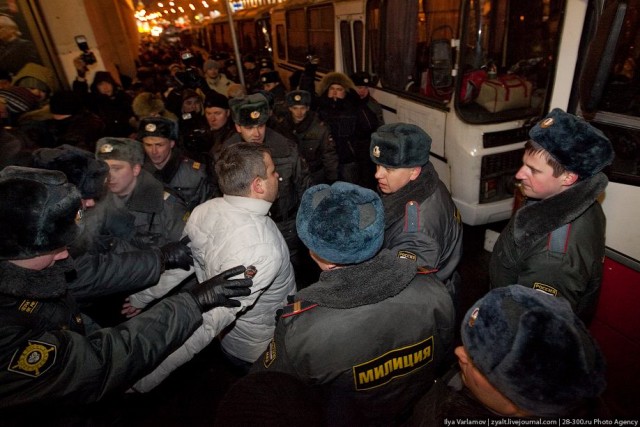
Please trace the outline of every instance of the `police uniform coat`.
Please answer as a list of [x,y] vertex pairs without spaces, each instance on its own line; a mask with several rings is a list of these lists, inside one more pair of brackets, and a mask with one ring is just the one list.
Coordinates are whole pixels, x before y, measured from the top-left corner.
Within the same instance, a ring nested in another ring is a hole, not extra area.
[[338,179],[338,158],[334,141],[331,137],[328,127],[322,123],[316,113],[309,110],[305,118],[299,123],[294,123],[290,111],[277,122],[277,130],[288,138],[298,143],[298,147],[301,154],[309,166],[311,185],[326,183],[330,184]]
[[188,216],[186,205],[179,198],[164,190],[163,184],[143,169],[137,178],[137,183],[132,193],[124,201],[114,194],[110,192],[85,214],[85,229],[80,238],[86,248],[91,248],[95,239],[101,236],[109,235],[120,238],[140,248],[145,249],[152,246],[161,246],[167,243],[180,240]]
[[412,405],[427,391],[452,352],[455,324],[453,304],[445,287],[432,275],[416,274],[416,264],[396,257],[391,251],[383,250],[375,257],[361,264],[322,272],[318,283],[302,290],[296,296],[296,302],[286,308],[278,323],[273,341],[265,353],[253,366],[252,371],[278,371],[288,373],[311,385],[320,387],[326,399],[328,425],[391,425],[410,412]]
[[70,260],[66,260],[40,271],[23,269],[8,262],[0,262],[0,373],[0,409],[37,402],[41,411],[43,403],[54,405],[65,403],[72,404],[94,402],[110,394],[123,392],[185,340],[203,320],[196,300],[189,294],[183,293],[164,300],[150,310],[114,328],[85,330],[83,317],[76,307],[75,299],[67,289],[65,275],[70,269]]
[[175,194],[179,196],[186,205],[189,211],[199,204],[211,198],[211,188],[205,164],[196,161],[182,155],[178,150],[174,149],[169,160],[162,169],[157,169],[149,159],[145,157],[145,162],[143,168],[153,175],[157,179],[173,190]]
[[[596,309],[601,284],[605,245],[605,233],[606,219],[597,198],[605,189],[608,183],[607,178],[602,172],[593,177],[576,183],[565,191],[540,201],[530,201],[515,213],[495,244],[490,263],[491,288],[519,284],[550,293],[558,297],[564,297],[570,302],[576,314],[584,321],[590,321]],[[559,249],[550,244],[550,234],[568,223],[569,227],[560,235],[562,241]]]
[[[195,208],[184,231],[191,241],[196,275],[200,283],[236,265],[255,266],[257,270],[249,296],[236,298],[243,304],[240,308],[215,308],[203,314],[204,323],[179,349],[172,354],[153,372],[138,383],[135,388],[140,391],[148,391],[158,384],[175,369],[188,361],[206,346],[227,327],[232,324],[221,339],[221,345],[225,352],[239,359],[252,363],[262,354],[273,336],[276,320],[276,312],[286,304],[288,296],[295,293],[295,278],[286,243],[268,213],[271,204],[263,200],[246,197],[226,195],[209,201]],[[145,300],[144,295],[137,295],[133,298]],[[139,294],[156,291],[152,288]]]
[[[451,279],[462,256],[462,245],[463,229],[459,212],[448,191],[430,162],[422,167],[420,176],[395,193],[382,196],[385,213],[385,234],[383,247],[416,262],[418,266],[437,269],[436,276],[445,283]],[[416,216],[409,220],[412,215]]]

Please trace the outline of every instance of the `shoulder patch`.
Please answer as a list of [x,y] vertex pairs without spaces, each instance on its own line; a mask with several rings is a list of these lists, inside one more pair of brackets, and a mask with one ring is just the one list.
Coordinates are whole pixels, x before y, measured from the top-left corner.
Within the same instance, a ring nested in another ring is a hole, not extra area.
[[417,260],[417,256],[415,253],[408,251],[403,250],[399,250],[397,253],[397,258],[410,260],[411,261],[416,262]]
[[199,170],[201,167],[201,163],[199,162],[194,161],[192,165],[192,168],[196,170]]
[[559,293],[557,289],[553,287],[539,282],[535,282],[532,287],[535,290],[541,291],[554,296],[556,297],[560,294]]
[[30,340],[16,350],[12,358],[8,367],[9,371],[35,378],[43,374],[55,364],[57,352],[57,348],[55,345],[43,342]]
[[391,350],[373,359],[358,365],[352,367],[355,391],[360,391],[367,390],[381,386],[391,381],[396,378],[404,376],[430,363],[434,357],[434,340],[432,336],[420,342]]
[[275,340],[272,339],[269,344],[264,354],[263,363],[263,364],[265,368],[269,368],[275,360],[277,356],[277,352],[276,347]]
[[20,304],[18,308],[19,311],[29,314],[33,313],[38,307],[40,303],[36,301],[32,300],[23,300]]
[[281,318],[284,318],[293,316],[309,310],[319,305],[316,303],[305,301],[297,301],[292,304],[290,304],[285,307]]

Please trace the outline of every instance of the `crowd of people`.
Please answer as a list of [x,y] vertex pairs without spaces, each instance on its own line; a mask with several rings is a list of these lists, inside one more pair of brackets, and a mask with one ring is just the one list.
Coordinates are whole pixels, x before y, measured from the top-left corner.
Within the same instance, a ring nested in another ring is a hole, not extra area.
[[[305,425],[441,425],[451,417],[604,417],[608,415],[600,397],[605,388],[605,360],[588,330],[598,299],[602,270],[605,219],[597,199],[608,183],[602,170],[613,161],[613,150],[605,135],[581,119],[556,108],[532,128],[517,178],[528,202],[516,212],[498,240],[489,265],[492,289],[456,323],[460,290],[467,285],[456,270],[462,257],[462,217],[430,160],[431,137],[422,127],[407,123],[384,123],[382,110],[367,89],[376,83],[369,73],[326,73],[315,88],[316,63],[311,62],[285,84],[270,59],[248,54],[241,57],[144,44],[135,79],[93,70],[78,57],[74,62],[77,72],[71,90],[58,90],[51,70],[31,62],[14,75],[0,72],[3,126],[0,144],[0,385],[0,410],[21,412],[35,404],[59,407],[94,402],[117,393],[147,393],[216,339],[225,357],[242,377],[227,394],[218,414],[219,425],[255,425],[259,410],[235,410],[248,401],[257,406],[278,384],[289,389],[267,412],[278,412],[275,424],[297,423],[289,407],[306,408]],[[104,320],[86,315],[116,296],[119,303]]]

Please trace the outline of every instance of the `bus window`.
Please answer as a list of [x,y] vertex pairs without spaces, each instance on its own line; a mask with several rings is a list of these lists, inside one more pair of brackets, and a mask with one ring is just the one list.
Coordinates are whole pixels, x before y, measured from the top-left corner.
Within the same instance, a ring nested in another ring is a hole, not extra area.
[[342,50],[343,70],[344,74],[350,75],[355,72],[354,62],[354,52],[352,47],[351,36],[351,26],[349,21],[344,20],[340,22],[340,33]]
[[[364,25],[362,21],[358,20],[353,22],[354,49],[355,52],[358,53],[364,52],[363,48],[364,44]],[[364,70],[364,63],[361,54],[357,54],[355,58],[355,71]]]
[[[587,118],[592,119],[591,123],[603,131],[612,142],[616,155],[608,174],[611,181],[640,186],[640,70],[637,65],[640,60],[640,52],[637,47],[640,40],[640,0],[630,0],[626,2],[610,2],[603,14],[602,24],[598,28],[595,38],[591,43],[591,50],[581,76],[581,90],[585,99],[581,99],[582,113]],[[593,88],[601,85],[593,83],[596,70],[607,60],[601,94],[593,99]],[[613,37],[614,48],[609,51],[607,43]]]
[[283,25],[276,25],[276,33],[277,55],[280,60],[286,60],[285,45],[285,33]]
[[308,9],[309,43],[308,54],[316,55],[319,59],[319,68],[329,70],[333,70],[335,65],[334,48],[334,10],[332,5],[325,5]]
[[301,8],[288,11],[287,14],[287,55],[290,61],[297,62],[301,64],[305,62],[308,51],[307,43],[305,10]]
[[559,25],[564,7],[564,0],[545,0],[537,2],[527,2],[503,0],[465,0],[458,69],[459,81],[456,104],[460,118],[471,123],[494,122],[542,116],[551,91],[551,84],[559,43]]

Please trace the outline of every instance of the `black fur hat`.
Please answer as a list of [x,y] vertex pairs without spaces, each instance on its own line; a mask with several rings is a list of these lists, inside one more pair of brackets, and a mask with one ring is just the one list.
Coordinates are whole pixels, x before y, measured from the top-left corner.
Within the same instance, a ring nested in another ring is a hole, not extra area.
[[377,131],[372,134],[370,146],[370,158],[375,164],[379,164],[386,167],[397,168],[407,168],[426,165],[427,161],[428,163],[432,139],[426,132],[416,125],[403,123],[395,123],[381,126]]
[[137,138],[140,142],[144,137],[153,136],[160,137],[172,140],[177,141],[178,137],[178,125],[175,121],[162,117],[146,117],[141,120],[138,127]]
[[567,113],[560,109],[556,108],[530,130],[529,135],[532,140],[544,149],[567,170],[575,173],[582,179],[588,178],[598,173],[613,161],[615,155],[610,141],[601,131],[577,116]]
[[270,113],[268,99],[262,93],[258,93],[239,98],[233,98],[229,100],[229,105],[232,112],[233,119],[235,123],[241,126],[253,126],[265,124],[268,121]]
[[286,102],[289,107],[296,105],[301,105],[309,107],[311,104],[311,95],[308,91],[302,90],[295,90],[287,93],[286,98]]
[[379,196],[371,190],[349,183],[338,181],[331,185],[322,184],[309,188],[303,195],[296,219],[297,230],[300,238],[309,249],[327,261],[339,264],[357,264],[372,258],[382,246],[384,235],[384,209]]
[[586,399],[597,397],[605,388],[605,363],[601,352],[585,326],[573,312],[567,300],[519,285],[513,285],[492,290],[472,306],[463,319],[461,330],[462,344],[477,368],[493,386],[519,407],[536,416],[559,416],[567,413]]
[[81,204],[81,196],[75,185],[69,184],[63,172],[13,166],[8,166],[0,172],[0,225],[0,259],[7,260],[28,259],[50,252],[68,245],[76,239],[81,230],[76,221]]
[[260,75],[260,83],[263,85],[269,83],[280,83],[281,81],[279,73],[276,71],[269,71],[261,74]]
[[208,108],[215,107],[229,110],[229,99],[225,96],[221,94],[214,90],[210,90],[205,94],[204,108]]
[[351,75],[350,77],[353,82],[355,86],[364,86],[371,87],[375,86],[376,82],[374,78],[366,71],[360,71]]
[[40,169],[57,170],[63,172],[66,176],[68,181],[76,186],[79,190],[83,199],[97,199],[102,195],[105,187],[104,185],[109,169],[108,164],[102,160],[96,158],[91,152],[66,144],[55,148],[44,148],[36,150],[33,154],[33,166]]
[[142,145],[139,141],[127,138],[103,137],[96,142],[96,158],[104,160],[117,160],[126,161],[133,165],[138,164],[142,165],[144,162],[144,150]]

